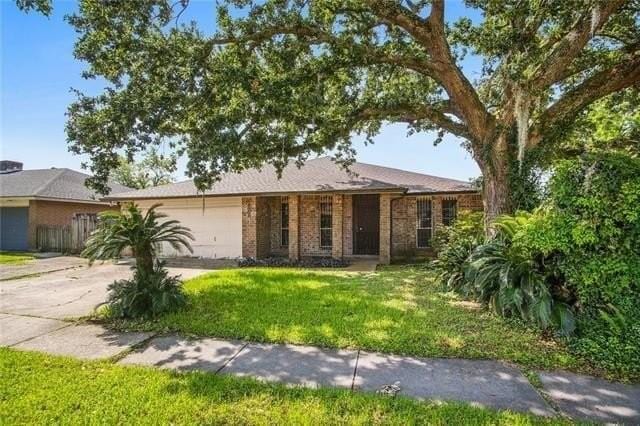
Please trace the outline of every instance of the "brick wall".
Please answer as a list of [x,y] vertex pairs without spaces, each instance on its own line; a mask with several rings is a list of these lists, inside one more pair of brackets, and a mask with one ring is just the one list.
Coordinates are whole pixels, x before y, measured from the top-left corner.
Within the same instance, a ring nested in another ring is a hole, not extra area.
[[118,210],[117,206],[112,207],[107,205],[82,203],[62,202],[38,200],[30,200],[29,205],[28,240],[30,249],[36,249],[36,230],[38,225],[61,226],[70,225],[73,216],[77,213],[88,213],[92,214],[107,210]]
[[352,214],[353,210],[352,205],[352,195],[348,194],[343,195],[343,221],[342,219],[343,229],[342,235],[343,241],[343,256],[351,256],[353,253],[353,218]]
[[[351,195],[332,194],[332,235],[333,243],[332,248],[320,248],[320,195],[293,195],[288,197],[289,207],[289,247],[281,247],[281,197],[243,197],[243,257],[263,257],[275,255],[288,256],[295,259],[300,257],[315,256],[330,256],[338,258],[353,255],[353,240],[352,223],[353,208]],[[391,257],[406,257],[431,254],[431,249],[416,249],[416,197],[381,194],[380,199],[380,262],[388,262]],[[482,210],[482,199],[479,194],[439,195],[430,196],[432,202],[433,236],[442,225],[442,200],[453,198],[458,199],[458,211],[466,209]]]
[[[409,257],[417,255],[428,255],[432,254],[432,249],[420,249],[416,248],[416,237],[417,215],[416,203],[417,197],[408,196],[393,200],[392,208],[392,226],[391,253],[392,257]],[[428,197],[432,199],[432,212],[433,236],[442,225],[442,202],[446,199],[457,199],[458,211],[465,210],[482,211],[483,207],[481,194],[439,194]]]
[[380,216],[379,231],[380,236],[379,247],[379,263],[386,264],[390,263],[391,257],[391,204],[392,194],[380,194],[379,200],[380,204],[379,211]]
[[304,195],[300,197],[300,251],[300,257],[311,256],[331,256],[331,248],[320,248],[320,234],[319,230],[320,218],[320,202],[321,196],[309,195]]

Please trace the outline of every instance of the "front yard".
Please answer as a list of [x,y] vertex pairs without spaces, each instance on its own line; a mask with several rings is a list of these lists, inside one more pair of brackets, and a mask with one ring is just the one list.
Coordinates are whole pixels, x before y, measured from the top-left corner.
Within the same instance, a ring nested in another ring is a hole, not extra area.
[[517,326],[480,309],[477,305],[461,300],[453,294],[440,292],[430,272],[415,267],[393,266],[371,274],[351,275],[339,272],[280,269],[243,269],[219,271],[192,279],[184,283],[190,305],[182,311],[147,322],[121,322],[113,324],[119,328],[150,330],[165,332],[178,332],[190,335],[245,339],[249,341],[305,344],[341,348],[354,348],[398,354],[428,357],[450,357],[495,359],[514,362],[528,368],[586,370],[586,366],[557,341],[541,338],[538,332]]
[[288,388],[282,385],[264,384],[252,380],[204,373],[180,373],[135,367],[121,367],[108,362],[86,362],[34,353],[26,353],[0,348],[0,424],[275,424],[503,424],[507,425],[550,424],[567,424],[559,419],[545,419],[504,411],[495,411],[456,403],[420,402],[402,398],[391,398],[361,393],[352,393],[347,390]]

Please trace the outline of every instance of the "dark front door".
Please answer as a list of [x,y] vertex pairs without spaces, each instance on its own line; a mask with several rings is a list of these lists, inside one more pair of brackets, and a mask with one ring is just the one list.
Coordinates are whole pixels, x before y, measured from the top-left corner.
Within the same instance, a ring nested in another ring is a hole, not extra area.
[[357,255],[379,255],[379,196],[376,194],[367,194],[365,195],[353,195],[353,245],[354,243],[353,253]]

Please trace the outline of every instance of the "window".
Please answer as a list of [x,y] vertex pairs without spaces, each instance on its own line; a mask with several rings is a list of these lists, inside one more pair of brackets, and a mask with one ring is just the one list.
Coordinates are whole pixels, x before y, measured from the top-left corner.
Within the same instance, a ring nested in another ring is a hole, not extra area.
[[455,222],[457,215],[457,200],[453,199],[449,200],[442,200],[442,221],[445,226],[450,226]]
[[282,197],[281,202],[281,247],[288,247],[289,243],[289,208],[288,197]]
[[332,248],[332,200],[330,196],[326,197],[322,197],[320,201],[320,248]]
[[425,198],[417,198],[417,228],[416,235],[418,248],[427,248],[431,246],[432,226],[432,203],[431,199]]

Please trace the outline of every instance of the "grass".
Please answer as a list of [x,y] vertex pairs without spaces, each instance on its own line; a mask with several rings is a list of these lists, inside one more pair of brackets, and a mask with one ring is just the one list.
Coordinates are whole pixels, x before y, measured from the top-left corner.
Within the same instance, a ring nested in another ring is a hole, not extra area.
[[34,257],[32,254],[23,252],[12,252],[0,251],[0,265],[17,265],[24,264],[34,259]]
[[560,419],[546,419],[505,411],[495,411],[457,403],[419,402],[403,398],[392,398],[332,389],[313,390],[260,383],[252,380],[204,373],[182,373],[138,367],[125,367],[106,362],[86,362],[41,354],[21,352],[0,348],[0,424],[267,424],[503,424],[507,425],[552,424],[563,423]]
[[164,316],[154,321],[112,323],[117,328],[150,330],[164,332],[180,332],[189,335],[244,339],[251,341],[304,344],[341,348],[355,348],[389,353],[428,357],[455,357],[506,360],[530,368],[586,370],[585,364],[571,354],[562,343],[542,338],[539,332],[514,325],[481,309],[473,303],[462,301],[453,294],[440,292],[430,273],[414,267],[388,267],[377,273],[356,275],[342,273],[284,269],[241,269],[221,271],[195,278],[184,283],[190,306],[184,310]]

